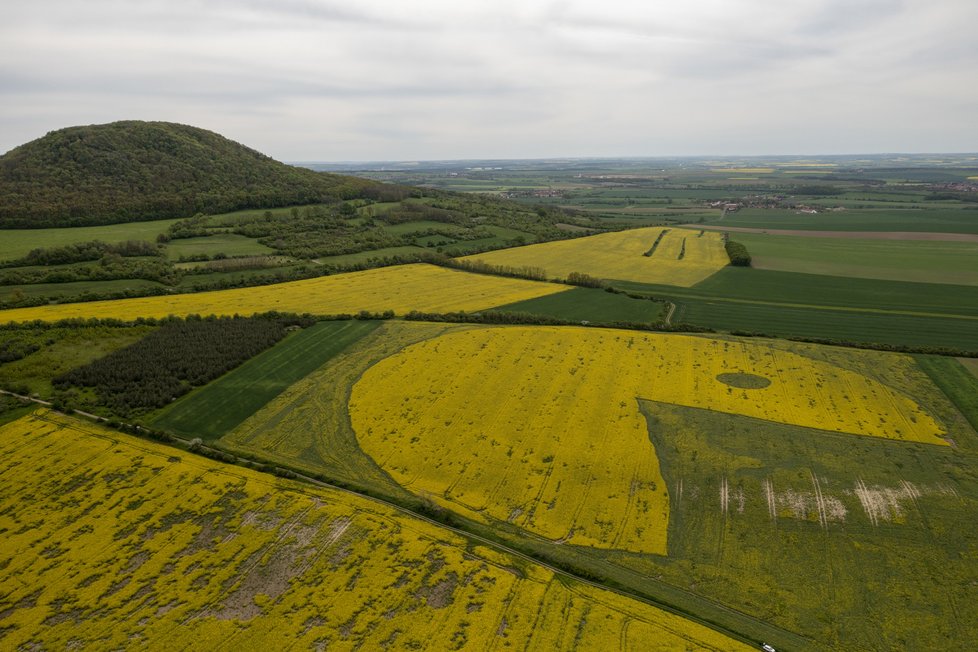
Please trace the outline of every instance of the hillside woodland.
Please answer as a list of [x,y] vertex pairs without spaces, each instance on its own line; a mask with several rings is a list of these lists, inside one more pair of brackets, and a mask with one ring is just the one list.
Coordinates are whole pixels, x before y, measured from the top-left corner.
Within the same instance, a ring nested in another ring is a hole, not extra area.
[[57,130],[14,149],[0,157],[0,228],[39,228],[107,224],[188,216],[198,213],[219,213],[243,209],[337,202],[344,199],[365,198],[388,201],[402,199],[410,192],[409,188],[289,166],[213,132],[191,126],[162,122],[122,121],[104,125],[78,126]]

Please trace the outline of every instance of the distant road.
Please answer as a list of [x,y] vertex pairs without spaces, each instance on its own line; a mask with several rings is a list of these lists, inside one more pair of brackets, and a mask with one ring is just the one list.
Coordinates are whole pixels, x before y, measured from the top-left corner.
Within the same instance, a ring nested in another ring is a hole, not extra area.
[[685,228],[774,235],[851,239],[904,240],[937,241],[968,242],[978,242],[978,234],[914,232],[840,231],[796,230],[740,227],[716,225],[688,224],[680,226]]

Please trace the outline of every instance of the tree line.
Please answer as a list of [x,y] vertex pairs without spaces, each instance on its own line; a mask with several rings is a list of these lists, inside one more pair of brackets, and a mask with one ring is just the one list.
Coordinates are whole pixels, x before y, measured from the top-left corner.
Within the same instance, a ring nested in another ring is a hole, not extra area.
[[85,401],[81,394],[69,390],[88,389],[95,393],[98,405],[121,417],[128,417],[148,410],[162,407],[194,388],[207,383],[275,344],[285,336],[290,326],[302,327],[311,323],[310,319],[294,317],[244,317],[234,316],[165,320],[161,327],[133,344],[54,378],[52,384],[66,402]]

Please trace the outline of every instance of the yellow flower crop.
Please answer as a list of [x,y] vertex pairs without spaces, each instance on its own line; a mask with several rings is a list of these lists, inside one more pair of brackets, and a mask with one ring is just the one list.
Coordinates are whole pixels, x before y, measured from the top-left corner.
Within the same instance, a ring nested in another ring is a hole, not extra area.
[[475,311],[564,291],[570,288],[553,284],[474,274],[423,264],[411,264],[272,285],[198,293],[44,306],[0,311],[0,322],[40,320],[52,321],[69,318],[112,318],[130,320],[140,317],[184,316],[189,314],[246,315],[269,311],[322,314],[356,313],[361,310],[376,312],[391,310],[401,314],[414,310],[430,312]]
[[53,413],[41,411],[0,427],[0,640],[4,649],[490,649],[551,649],[550,640],[582,650],[675,649],[751,650],[713,630],[640,602],[562,578],[523,559],[474,544],[457,535],[378,503],[336,490],[319,489],[220,464]]
[[[729,264],[720,233],[661,227],[650,227],[500,250],[468,256],[461,260],[481,261],[489,264],[514,267],[532,266],[543,268],[549,278],[565,278],[573,272],[581,272],[597,278],[671,285],[687,287],[694,285]],[[650,256],[644,255],[654,248]]]
[[413,345],[367,369],[350,394],[350,420],[364,450],[401,485],[472,517],[508,521],[555,541],[665,555],[669,504],[665,483],[636,400],[640,398],[839,432],[943,445],[944,429],[907,396],[863,375],[789,352],[751,343],[696,337],[581,328],[541,327],[503,327],[458,331]]

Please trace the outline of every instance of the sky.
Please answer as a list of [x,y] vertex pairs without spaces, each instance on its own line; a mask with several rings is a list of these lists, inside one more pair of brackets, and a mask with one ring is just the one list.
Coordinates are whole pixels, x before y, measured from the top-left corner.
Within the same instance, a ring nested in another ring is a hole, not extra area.
[[529,0],[1,0],[0,5],[0,153],[62,127],[127,119],[174,121],[210,129],[286,162],[506,158],[978,152],[978,2],[971,0],[602,0],[545,2]]

